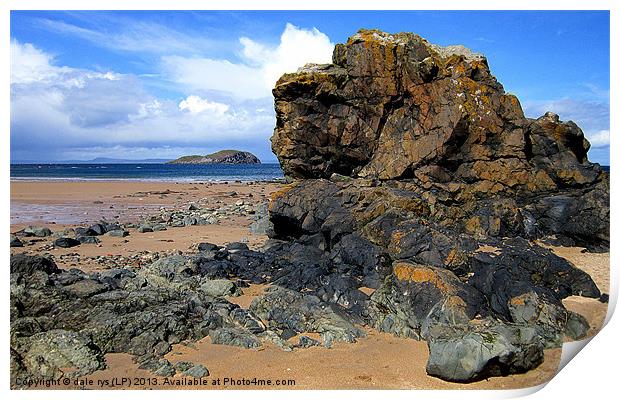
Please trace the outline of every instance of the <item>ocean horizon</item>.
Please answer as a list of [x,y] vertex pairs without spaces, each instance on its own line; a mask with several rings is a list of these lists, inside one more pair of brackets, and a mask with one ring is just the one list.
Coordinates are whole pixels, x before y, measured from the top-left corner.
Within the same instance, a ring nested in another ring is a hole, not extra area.
[[285,179],[279,163],[248,164],[205,164],[201,165],[181,164],[149,163],[94,163],[90,164],[78,163],[37,163],[19,164],[10,164],[10,179],[14,181],[71,181],[116,180],[161,181],[193,182],[208,181],[212,182],[233,181],[272,181]]

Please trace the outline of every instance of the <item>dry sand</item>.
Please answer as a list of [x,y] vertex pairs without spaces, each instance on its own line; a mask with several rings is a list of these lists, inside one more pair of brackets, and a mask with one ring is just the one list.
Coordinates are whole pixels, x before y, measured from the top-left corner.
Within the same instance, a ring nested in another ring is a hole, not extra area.
[[[184,360],[204,364],[211,372],[207,386],[165,385],[164,379],[139,369],[128,354],[106,354],[108,369],[92,373],[89,388],[98,388],[100,382],[114,378],[152,378],[130,388],[187,389],[255,389],[259,388],[280,389],[434,389],[505,389],[535,386],[550,380],[556,372],[561,353],[560,349],[546,350],[544,364],[524,374],[505,377],[496,377],[469,384],[450,383],[428,376],[425,371],[428,350],[425,342],[401,338],[367,329],[368,336],[353,344],[337,344],[331,349],[317,347],[286,352],[270,344],[254,350],[211,344],[208,337],[197,342],[176,345],[166,357],[172,362]],[[11,182],[11,233],[31,224],[44,225],[55,231],[91,223],[102,217],[123,222],[137,221],[140,216],[152,214],[160,208],[186,207],[189,203],[203,199],[217,205],[229,204],[241,199],[253,202],[265,200],[281,185],[263,183],[250,185],[243,183],[217,184],[106,181],[88,182],[20,182]],[[141,234],[132,230],[127,238],[103,237],[99,245],[84,245],[70,249],[53,249],[48,252],[56,257],[78,252],[82,259],[79,264],[58,262],[60,268],[78,267],[90,271],[103,268],[94,260],[83,261],[85,257],[138,254],[142,251],[188,251],[200,241],[224,244],[246,238],[250,247],[255,248],[263,244],[267,237],[251,234],[248,228],[250,220],[244,217],[233,217],[216,225],[194,226]],[[602,292],[609,293],[609,253],[596,254],[582,253],[580,248],[552,248],[556,253],[592,275]],[[566,307],[585,316],[590,323],[592,335],[602,326],[607,305],[594,300],[573,296],[563,301]],[[224,385],[223,378],[239,379],[293,379],[296,384],[283,386],[238,386]],[[244,295],[228,299],[245,308],[267,285],[254,285],[244,289]],[[46,238],[23,248],[12,248],[11,252],[40,252],[52,239]],[[230,197],[231,190],[239,194],[234,197]],[[118,388],[104,385],[104,389]]]

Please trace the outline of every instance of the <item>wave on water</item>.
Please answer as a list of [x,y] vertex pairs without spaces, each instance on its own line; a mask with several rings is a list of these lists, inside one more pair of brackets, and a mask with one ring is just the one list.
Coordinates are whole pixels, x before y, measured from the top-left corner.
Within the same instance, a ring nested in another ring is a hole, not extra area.
[[96,181],[105,180],[138,181],[195,182],[251,181],[275,181],[282,180],[284,176],[279,164],[235,164],[189,165],[167,164],[108,164],[104,165],[96,164],[12,164],[10,168],[11,181]]

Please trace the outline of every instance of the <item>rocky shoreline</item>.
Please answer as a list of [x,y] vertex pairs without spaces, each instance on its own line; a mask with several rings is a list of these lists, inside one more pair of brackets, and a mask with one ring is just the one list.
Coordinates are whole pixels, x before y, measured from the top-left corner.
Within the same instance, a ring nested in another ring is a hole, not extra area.
[[[165,357],[176,344],[209,338],[214,343],[257,350],[267,342],[287,352],[318,346],[327,348],[364,339],[370,329],[428,343],[427,374],[452,382],[474,382],[488,377],[524,373],[542,364],[545,352],[588,335],[589,323],[582,315],[566,309],[562,300],[572,295],[607,301],[590,276],[539,243],[584,247],[593,252],[609,250],[609,177],[586,157],[589,145],[578,127],[549,113],[536,120],[526,119],[516,98],[506,93],[489,71],[485,58],[460,47],[439,48],[416,35],[361,31],[335,50],[333,65],[307,66],[296,73],[283,75],[274,90],[277,121],[272,143],[290,183],[274,193],[269,203],[246,199],[215,207],[197,202],[151,215],[134,224],[100,223],[60,233],[53,246],[89,246],[107,235],[122,239],[130,229],[131,236],[218,223],[225,216],[253,217],[252,232],[270,236],[264,246],[251,250],[246,243],[198,243],[194,251],[139,255],[116,263],[104,258],[95,260],[107,268],[90,274],[76,268],[61,270],[48,255],[12,253],[11,260],[11,382],[34,377],[54,378],[88,375],[105,368],[106,353],[129,353],[140,367],[160,376],[207,376],[209,365],[175,365]],[[252,285],[270,286],[243,308],[230,300]],[[50,230],[33,227],[11,238],[11,245],[53,234]]]

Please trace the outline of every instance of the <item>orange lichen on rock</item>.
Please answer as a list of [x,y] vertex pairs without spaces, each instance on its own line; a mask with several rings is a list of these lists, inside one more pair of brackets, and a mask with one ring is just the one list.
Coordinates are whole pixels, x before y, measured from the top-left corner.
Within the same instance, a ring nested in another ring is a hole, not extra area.
[[450,283],[446,282],[446,279],[438,274],[438,273],[434,268],[405,262],[397,262],[393,267],[394,274],[398,280],[420,283],[429,283],[433,285],[442,292],[447,293],[452,292],[454,288]]
[[286,195],[289,191],[295,188],[299,183],[299,181],[298,181],[288,184],[283,186],[283,187],[276,191],[272,193],[270,198],[269,209],[271,210],[273,204],[277,199],[282,197]]

